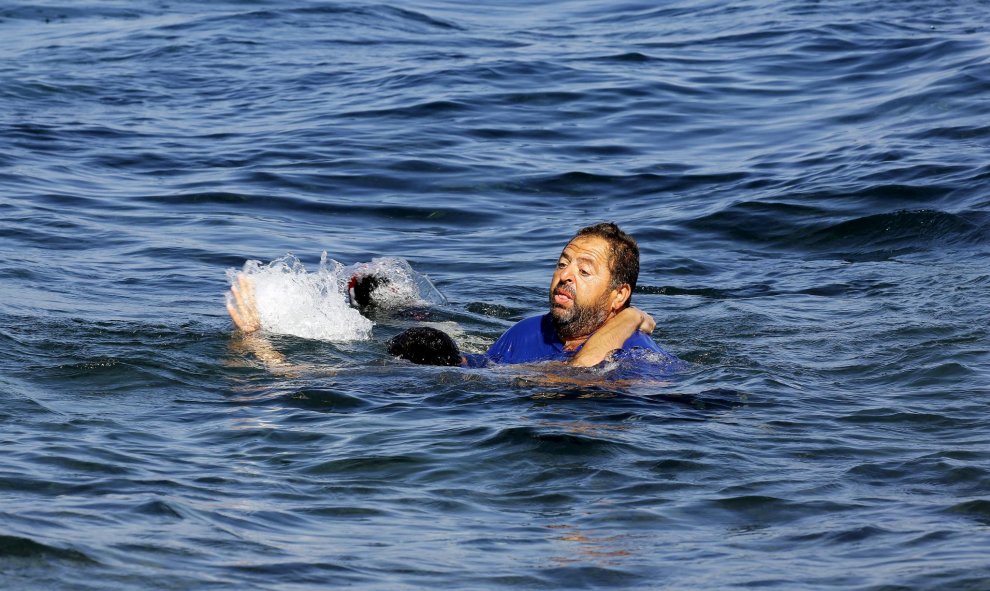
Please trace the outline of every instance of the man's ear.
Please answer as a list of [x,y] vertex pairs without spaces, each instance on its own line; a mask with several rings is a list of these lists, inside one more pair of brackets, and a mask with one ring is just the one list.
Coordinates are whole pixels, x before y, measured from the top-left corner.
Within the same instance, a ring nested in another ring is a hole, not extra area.
[[629,284],[624,283],[617,288],[613,290],[613,294],[611,304],[611,311],[618,311],[625,307],[631,296],[631,288]]

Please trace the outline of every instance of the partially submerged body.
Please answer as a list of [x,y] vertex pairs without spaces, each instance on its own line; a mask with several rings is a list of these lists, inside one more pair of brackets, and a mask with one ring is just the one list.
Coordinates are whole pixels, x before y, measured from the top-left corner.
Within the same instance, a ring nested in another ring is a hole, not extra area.
[[[460,353],[451,336],[435,328],[423,326],[410,328],[389,340],[386,347],[391,355],[419,364],[457,366],[479,368],[491,365],[528,364],[547,362],[559,362],[579,367],[591,367],[601,363],[618,350],[651,352],[674,359],[672,355],[657,345],[649,335],[655,326],[653,319],[647,314],[636,308],[626,308],[612,318],[589,338],[571,347],[557,337],[549,314],[531,317],[520,321],[508,330],[484,353]],[[285,367],[285,357],[260,335],[261,326],[256,300],[250,278],[241,274],[231,289],[227,304],[228,313],[242,334],[238,343],[270,367]]]
[[[551,281],[549,295],[550,313],[522,320],[508,330],[483,354],[461,354],[453,340],[443,332],[425,327],[411,329],[390,340],[388,347],[391,354],[418,364],[482,367],[492,364],[528,364],[546,362],[558,362],[577,367],[595,367],[608,359],[647,359],[670,368],[677,366],[677,359],[654,342],[650,335],[657,325],[650,315],[629,305],[639,270],[639,252],[634,240],[613,224],[600,224],[581,229],[561,253]],[[233,282],[226,306],[233,321],[244,333],[253,333],[262,327],[251,280],[240,273]],[[376,294],[388,290],[388,277],[378,277],[366,271],[353,274],[347,285],[347,294],[352,306],[367,314],[375,308]],[[262,349],[266,358],[277,359],[273,352]]]
[[520,321],[503,334],[488,350],[484,355],[466,355],[468,366],[482,366],[488,363],[511,364],[551,361],[565,362],[578,366],[590,366],[598,364],[614,351],[639,349],[674,358],[671,354],[657,345],[649,335],[655,324],[650,316],[635,308],[626,308],[610,320],[583,343],[571,348],[556,334],[550,314],[535,316]]

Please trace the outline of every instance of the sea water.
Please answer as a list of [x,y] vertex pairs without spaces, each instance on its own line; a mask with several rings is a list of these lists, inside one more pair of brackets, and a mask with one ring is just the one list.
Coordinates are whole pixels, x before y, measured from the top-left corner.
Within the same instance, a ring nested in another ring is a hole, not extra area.
[[[0,4],[0,587],[6,589],[884,589],[987,589],[990,585],[990,425],[988,342],[990,187],[990,3],[978,0],[951,2],[824,0],[459,2],[424,0],[392,3],[305,1],[179,2],[25,2]],[[465,351],[480,352],[519,319],[544,313],[555,258],[578,227],[614,220],[639,240],[643,262],[633,302],[658,320],[654,338],[685,361],[674,373],[612,380],[599,371],[497,367],[477,370],[412,366],[386,354],[387,339],[412,325],[442,326]],[[364,264],[428,279],[435,293],[412,280],[394,307],[364,318],[347,305],[341,284]],[[234,332],[224,305],[228,269],[253,275],[270,316],[260,344]]]

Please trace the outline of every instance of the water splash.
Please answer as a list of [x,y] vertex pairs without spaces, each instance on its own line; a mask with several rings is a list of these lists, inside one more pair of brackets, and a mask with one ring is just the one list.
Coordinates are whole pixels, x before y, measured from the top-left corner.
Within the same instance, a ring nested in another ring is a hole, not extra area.
[[366,340],[370,338],[373,322],[350,307],[340,286],[346,279],[344,267],[335,261],[328,260],[325,252],[317,272],[309,273],[298,259],[290,253],[265,265],[256,260],[246,261],[240,271],[232,268],[227,270],[227,277],[233,286],[239,272],[245,274],[253,283],[262,329],[270,333],[291,335],[315,340],[338,341]]
[[443,305],[447,300],[426,276],[415,271],[406,260],[394,257],[375,258],[369,263],[359,263],[348,266],[330,258],[324,250],[318,270],[309,273],[299,259],[290,253],[267,264],[254,260],[247,261],[241,270],[227,269],[227,279],[233,285],[239,273],[245,274],[253,283],[262,329],[270,333],[290,335],[317,340],[338,341],[368,340],[374,323],[349,305],[346,294],[347,281],[355,274],[372,274],[389,279],[374,291],[376,305],[379,310],[395,310],[413,307]]
[[[359,263],[343,269],[348,273],[341,278],[346,282],[351,275],[374,275],[388,278],[389,281],[374,290],[375,305],[380,309],[391,310],[413,307],[444,305],[448,301],[426,276],[415,271],[406,260],[394,257],[372,258],[371,263]],[[326,259],[326,252],[323,259],[322,266]]]

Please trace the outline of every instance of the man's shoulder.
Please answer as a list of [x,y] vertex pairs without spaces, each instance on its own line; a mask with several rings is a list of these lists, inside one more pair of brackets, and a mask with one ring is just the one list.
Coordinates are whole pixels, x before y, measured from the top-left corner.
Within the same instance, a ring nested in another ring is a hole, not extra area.
[[639,377],[652,378],[659,376],[672,374],[685,367],[685,363],[672,353],[655,342],[651,336],[642,332],[638,332],[624,342],[622,349],[613,352],[610,358],[613,364],[610,375],[613,379],[630,379]]
[[529,317],[519,321],[514,324],[499,338],[497,342],[508,342],[521,340],[532,341],[542,341],[547,328],[548,314],[543,314]]
[[544,314],[526,318],[519,321],[507,330],[489,349],[487,353],[488,357],[497,363],[525,363],[548,359],[559,353],[558,349],[562,348],[555,336],[548,314]]
[[548,315],[549,314],[540,314],[523,319],[517,322],[507,330],[505,334],[516,332],[528,332],[542,330],[544,322]]
[[661,346],[649,335],[638,330],[623,343],[622,352],[627,355],[640,356],[645,353],[653,362],[662,361],[666,363],[677,364],[681,363],[677,356],[672,353]]
[[623,349],[641,348],[659,352],[665,352],[654,340],[651,336],[641,331],[637,331],[623,343]]

